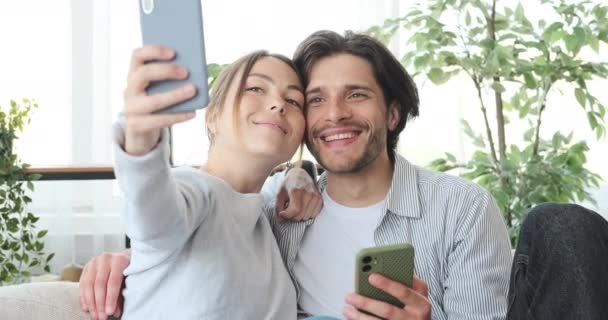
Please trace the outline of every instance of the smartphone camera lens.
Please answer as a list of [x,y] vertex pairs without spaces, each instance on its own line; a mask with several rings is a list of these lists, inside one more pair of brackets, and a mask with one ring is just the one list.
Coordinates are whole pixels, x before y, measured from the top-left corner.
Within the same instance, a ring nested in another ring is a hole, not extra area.
[[369,264],[372,260],[373,259],[369,256],[365,256],[362,260],[363,263],[365,264]]
[[370,271],[372,267],[369,265],[364,265],[362,269],[364,273],[365,272],[366,273]]

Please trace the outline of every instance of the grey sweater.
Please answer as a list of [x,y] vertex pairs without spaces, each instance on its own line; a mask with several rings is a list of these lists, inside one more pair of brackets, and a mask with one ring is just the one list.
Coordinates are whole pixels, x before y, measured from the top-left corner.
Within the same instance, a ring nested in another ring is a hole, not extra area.
[[124,152],[124,131],[119,123],[114,128],[114,142],[116,175],[127,202],[126,216],[127,230],[132,246],[131,263],[125,271],[126,287],[123,293],[125,299],[123,319],[295,319],[297,314],[295,290],[283,262],[264,209],[264,200],[260,194],[244,194],[234,191],[225,181],[192,168],[169,169],[168,160],[169,149],[166,132],[163,132],[159,145],[146,155],[138,157],[131,156]]

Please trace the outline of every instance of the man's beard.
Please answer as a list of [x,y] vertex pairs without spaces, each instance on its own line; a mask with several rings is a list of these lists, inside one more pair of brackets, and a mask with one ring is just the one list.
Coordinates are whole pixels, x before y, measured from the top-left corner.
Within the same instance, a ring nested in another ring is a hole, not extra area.
[[386,133],[384,132],[387,128],[377,128],[373,133],[367,143],[361,156],[347,163],[332,165],[323,159],[318,149],[314,143],[311,143],[310,137],[307,137],[306,145],[308,149],[314,157],[324,169],[331,173],[345,174],[361,172],[370,165],[373,161],[377,159],[386,144]]

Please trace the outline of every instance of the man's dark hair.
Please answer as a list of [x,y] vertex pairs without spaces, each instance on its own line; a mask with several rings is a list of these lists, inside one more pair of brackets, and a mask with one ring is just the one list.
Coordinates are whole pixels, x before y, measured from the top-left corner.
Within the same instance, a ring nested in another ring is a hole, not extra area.
[[367,35],[347,31],[344,36],[332,31],[317,31],[302,41],[296,50],[293,61],[303,76],[307,86],[309,77],[312,66],[320,59],[339,54],[350,54],[364,59],[371,65],[375,78],[382,90],[387,108],[392,103],[396,103],[400,118],[398,125],[395,129],[387,133],[387,149],[390,160],[394,162],[395,158],[395,151],[399,136],[405,126],[408,119],[418,116],[419,112],[419,100],[417,88],[411,77],[400,63],[384,44],[372,37]]

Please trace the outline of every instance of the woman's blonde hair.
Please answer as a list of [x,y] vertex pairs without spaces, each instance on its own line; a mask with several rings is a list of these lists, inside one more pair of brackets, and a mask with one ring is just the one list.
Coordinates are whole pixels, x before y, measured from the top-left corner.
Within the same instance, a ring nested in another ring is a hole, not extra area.
[[[220,115],[228,98],[229,89],[234,80],[238,80],[238,86],[234,99],[235,103],[234,107],[233,120],[234,128],[238,128],[238,120],[240,104],[245,87],[247,79],[255,63],[262,58],[267,57],[272,57],[278,59],[286,64],[296,73],[301,84],[304,85],[304,78],[296,67],[292,60],[280,54],[276,54],[263,50],[259,50],[250,53],[238,59],[223,69],[216,80],[210,92],[210,101],[206,109],[206,123],[213,121]],[[304,141],[300,145],[296,164],[301,161],[303,155]],[[207,133],[210,143],[210,149],[213,144],[214,137],[207,125]],[[237,76],[242,69],[239,80]]]

